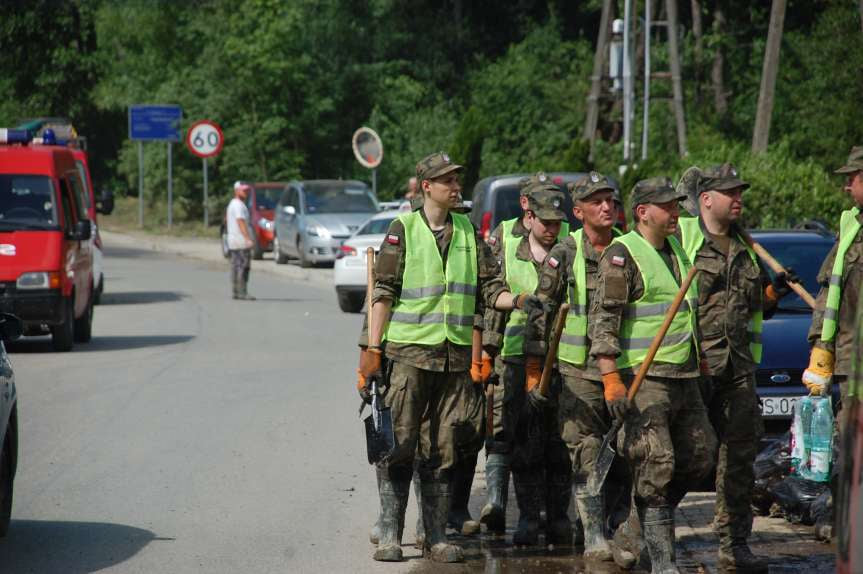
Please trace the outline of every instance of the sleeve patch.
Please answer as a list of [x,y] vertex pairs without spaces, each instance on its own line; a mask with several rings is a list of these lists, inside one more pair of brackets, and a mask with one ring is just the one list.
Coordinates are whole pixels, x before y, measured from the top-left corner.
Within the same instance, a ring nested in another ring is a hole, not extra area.
[[547,259],[548,265],[552,267],[553,269],[557,269],[559,265],[559,261],[554,257],[548,257]]
[[616,256],[612,256],[611,261],[612,264],[618,266],[623,267],[625,262],[625,261],[624,257],[615,255]]
[[389,244],[394,245],[399,245],[400,243],[400,238],[396,235],[392,234],[388,234],[386,238],[386,242]]
[[497,244],[497,238],[493,236],[492,236],[488,238],[488,243],[493,246]]

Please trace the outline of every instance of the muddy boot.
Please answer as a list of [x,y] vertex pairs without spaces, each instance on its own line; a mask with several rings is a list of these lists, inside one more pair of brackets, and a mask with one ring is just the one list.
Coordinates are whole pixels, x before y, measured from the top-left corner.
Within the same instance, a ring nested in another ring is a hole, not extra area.
[[540,515],[540,508],[545,503],[540,475],[534,472],[517,472],[513,471],[513,479],[519,511],[519,518],[517,528],[513,536],[513,546],[533,546],[538,544]]
[[447,563],[462,562],[464,558],[462,549],[458,546],[448,542],[446,535],[446,520],[450,505],[450,477],[438,472],[422,473],[421,480],[423,516],[425,531],[425,539],[423,549],[423,555],[433,561]]
[[[375,523],[369,533],[369,540],[371,544],[376,545],[378,544],[380,538],[381,518],[382,511],[379,509],[378,516]],[[378,473],[376,473],[377,487],[380,496],[380,477]]]
[[611,561],[613,557],[612,550],[605,535],[605,518],[604,503],[602,495],[592,495],[588,493],[586,485],[576,485],[575,490],[576,503],[584,526],[584,559],[598,561]]
[[380,492],[381,510],[379,543],[372,557],[378,561],[403,561],[403,556],[401,546],[401,534],[410,486],[409,474],[398,471],[389,471],[385,469],[378,469],[380,481]]
[[413,489],[417,505],[417,510],[418,514],[416,526],[415,546],[418,550],[422,550],[425,542],[425,530],[423,522],[423,511],[421,487],[418,473],[414,471],[412,478]]
[[567,474],[563,475],[552,475],[547,479],[546,490],[546,512],[547,520],[545,540],[547,544],[569,546],[573,544],[573,525],[568,514],[572,492],[571,475]]
[[679,574],[676,564],[675,549],[674,517],[672,508],[667,506],[645,508],[642,526],[644,539],[651,559],[651,574]]
[[477,452],[461,459],[454,469],[451,485],[451,504],[446,525],[463,535],[472,535],[478,533],[481,525],[470,516],[468,505],[477,462]]
[[504,534],[506,527],[506,509],[508,497],[508,490],[510,469],[508,456],[501,454],[488,454],[486,466],[487,502],[481,512],[480,522],[486,525],[487,531],[497,534]]
[[767,573],[769,568],[769,563],[766,557],[754,555],[749,548],[744,538],[722,538],[720,542],[718,553],[718,564],[721,571],[728,572],[744,572],[748,574],[763,573]]

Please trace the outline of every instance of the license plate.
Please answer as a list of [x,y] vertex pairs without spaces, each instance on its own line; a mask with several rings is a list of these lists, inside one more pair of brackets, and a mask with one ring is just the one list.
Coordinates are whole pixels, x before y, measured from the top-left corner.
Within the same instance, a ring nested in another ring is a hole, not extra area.
[[791,417],[793,409],[800,397],[762,397],[762,405],[761,409],[763,417]]

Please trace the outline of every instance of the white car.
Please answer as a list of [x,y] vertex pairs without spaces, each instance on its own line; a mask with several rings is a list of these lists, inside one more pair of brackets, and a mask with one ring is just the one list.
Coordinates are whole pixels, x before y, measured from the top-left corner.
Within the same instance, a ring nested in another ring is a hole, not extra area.
[[366,254],[367,247],[373,247],[376,254],[385,237],[390,224],[403,210],[394,209],[379,213],[370,219],[342,244],[336,256],[334,267],[334,283],[339,305],[342,311],[356,313],[362,311],[365,299],[367,275]]

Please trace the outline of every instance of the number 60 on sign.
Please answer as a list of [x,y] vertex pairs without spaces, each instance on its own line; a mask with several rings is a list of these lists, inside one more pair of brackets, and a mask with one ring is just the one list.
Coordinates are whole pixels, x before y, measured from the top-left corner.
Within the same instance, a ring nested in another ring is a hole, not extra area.
[[220,153],[223,147],[224,139],[221,128],[216,124],[208,120],[203,120],[195,123],[188,129],[186,140],[187,146],[191,152],[199,157],[204,158],[214,157]]

